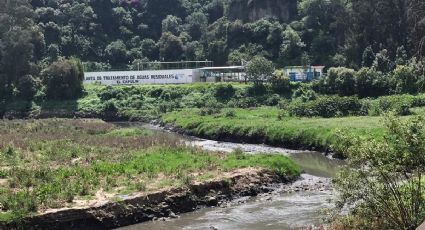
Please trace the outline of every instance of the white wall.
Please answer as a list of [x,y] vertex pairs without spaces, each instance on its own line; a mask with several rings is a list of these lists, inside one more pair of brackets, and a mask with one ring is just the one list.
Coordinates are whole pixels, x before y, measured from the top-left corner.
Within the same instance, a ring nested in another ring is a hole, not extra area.
[[195,70],[191,69],[177,69],[173,70],[160,70],[138,71],[122,71],[100,72],[86,72],[84,75],[84,83],[91,83],[100,82],[106,85],[122,85],[145,84],[179,84],[192,83],[196,76]]

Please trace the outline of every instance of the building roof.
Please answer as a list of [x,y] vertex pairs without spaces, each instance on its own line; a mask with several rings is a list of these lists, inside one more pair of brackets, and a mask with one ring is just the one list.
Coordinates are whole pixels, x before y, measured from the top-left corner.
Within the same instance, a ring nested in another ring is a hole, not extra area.
[[243,70],[244,68],[244,66],[224,66],[222,67],[208,67],[198,68],[201,70]]
[[314,65],[316,66],[287,66],[283,68],[286,69],[302,69],[311,68],[322,69],[326,67],[324,66]]

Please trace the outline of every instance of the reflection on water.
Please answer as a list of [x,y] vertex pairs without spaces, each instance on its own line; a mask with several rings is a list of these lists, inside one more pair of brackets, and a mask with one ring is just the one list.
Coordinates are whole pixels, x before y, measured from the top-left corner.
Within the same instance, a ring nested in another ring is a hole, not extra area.
[[[275,191],[271,194],[266,194],[251,198],[244,198],[248,200],[241,203],[237,201],[230,203],[228,207],[216,208],[207,208],[199,210],[195,212],[184,214],[178,219],[167,221],[148,222],[122,228],[126,230],[146,229],[155,230],[192,229],[245,229],[249,230],[276,229],[284,230],[289,229],[297,229],[312,225],[319,224],[322,217],[320,211],[324,208],[330,208],[329,200],[333,198],[333,192],[329,185],[330,183],[328,178],[334,176],[338,170],[338,167],[344,163],[340,160],[330,159],[318,152],[306,151],[298,151],[272,147],[264,145],[242,144],[236,143],[220,142],[195,138],[167,132],[150,125],[139,123],[133,123],[129,125],[147,128],[166,136],[179,139],[188,145],[202,148],[209,151],[231,152],[238,149],[251,154],[267,153],[287,155],[295,161],[308,175],[304,174],[302,180],[298,181],[292,185],[281,185],[293,187],[296,192],[288,193],[285,189]],[[303,183],[310,184],[316,183],[325,185],[323,188],[312,191],[303,191]]]

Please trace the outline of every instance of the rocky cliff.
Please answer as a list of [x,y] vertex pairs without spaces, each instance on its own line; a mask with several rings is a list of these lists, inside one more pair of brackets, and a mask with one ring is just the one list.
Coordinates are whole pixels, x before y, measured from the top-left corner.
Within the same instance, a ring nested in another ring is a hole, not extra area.
[[275,18],[281,21],[287,22],[293,19],[297,14],[297,0],[232,0],[230,2],[227,14],[229,19],[234,20],[240,19],[245,22],[252,22],[258,20],[262,18]]

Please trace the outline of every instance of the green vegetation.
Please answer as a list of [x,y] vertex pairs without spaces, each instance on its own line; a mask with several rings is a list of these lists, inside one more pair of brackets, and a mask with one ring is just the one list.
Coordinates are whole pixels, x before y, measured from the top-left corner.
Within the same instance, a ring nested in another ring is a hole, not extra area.
[[[383,130],[380,117],[372,117],[368,116],[360,117],[348,117],[325,119],[327,118],[303,118],[291,117],[281,113],[280,109],[269,107],[262,107],[254,109],[231,109],[223,110],[223,112],[211,115],[201,115],[198,110],[192,109],[169,113],[163,117],[164,122],[172,123],[196,135],[216,139],[239,141],[247,141],[257,143],[266,143],[274,145],[279,145],[287,147],[304,148],[317,148],[328,151],[332,145],[335,151],[339,152],[340,142],[335,136],[338,130],[345,131],[362,138],[379,138],[383,136]],[[229,111],[233,111],[232,116],[228,116]]]
[[[91,71],[119,69],[162,68],[156,64],[145,65],[147,61],[212,60],[215,65],[238,64],[248,60],[247,68],[251,80],[257,81],[270,76],[274,67],[282,68],[288,65],[324,65],[328,67],[348,67],[329,70],[329,78],[315,90],[323,94],[338,94],[345,96],[357,94],[363,97],[384,95],[394,93],[421,93],[424,80],[423,47],[424,32],[423,19],[424,2],[420,0],[346,0],[288,0],[283,2],[267,0],[216,0],[212,1],[178,0],[134,0],[130,1],[114,0],[103,1],[95,0],[60,1],[44,0],[17,0],[0,2],[0,88],[0,104],[17,100],[36,101],[74,99],[81,94],[81,70]],[[265,12],[264,17],[257,18],[248,15],[260,15],[257,11]],[[110,103],[108,109],[114,109]],[[281,11],[288,13],[276,14]]]
[[128,194],[136,192],[148,192],[171,186],[186,186],[194,182],[219,177],[222,173],[236,169],[251,167],[270,169],[282,176],[291,177],[299,175],[300,171],[299,167],[286,157],[275,155],[248,155],[237,152],[229,154],[210,153],[183,146],[174,138],[137,128],[123,128],[97,120],[80,120],[51,119],[31,121],[0,121],[0,221],[10,221],[51,208],[71,207],[76,205],[79,200],[96,200],[99,193],[108,196],[112,201],[117,194]]
[[342,218],[343,223],[353,229],[416,229],[423,221],[425,217],[425,190],[423,177],[424,173],[425,156],[424,152],[425,146],[425,128],[424,116],[403,121],[394,117],[386,117],[384,138],[367,141],[360,139],[355,135],[344,135],[340,138],[349,143],[346,153],[348,157],[348,164],[339,174],[334,183],[339,192],[338,208],[349,207],[353,209],[350,216]]

